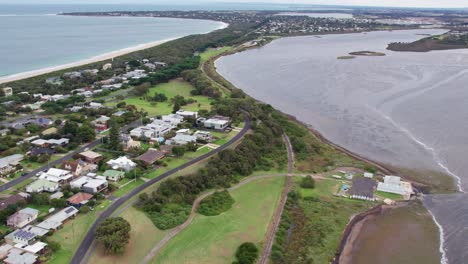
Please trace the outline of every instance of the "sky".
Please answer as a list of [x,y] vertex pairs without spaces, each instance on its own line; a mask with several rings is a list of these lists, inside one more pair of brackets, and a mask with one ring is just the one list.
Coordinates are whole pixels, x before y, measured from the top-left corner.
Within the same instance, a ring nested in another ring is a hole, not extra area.
[[174,4],[175,1],[178,4],[187,4],[210,3],[236,2],[249,3],[260,2],[294,4],[330,5],[349,5],[372,6],[384,6],[407,7],[422,7],[445,8],[459,8],[468,7],[468,0],[267,0],[260,0],[256,1],[248,0],[184,0],[180,1],[160,0],[0,0],[0,3],[17,4],[91,4],[89,3],[98,4],[160,4]]

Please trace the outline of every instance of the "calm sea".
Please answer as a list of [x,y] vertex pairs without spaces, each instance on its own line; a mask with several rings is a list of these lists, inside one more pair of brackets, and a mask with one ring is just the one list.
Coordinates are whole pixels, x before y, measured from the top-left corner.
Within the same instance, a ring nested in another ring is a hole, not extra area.
[[135,10],[125,6],[93,6],[0,6],[0,77],[33,70],[70,63],[93,57],[101,54],[155,41],[170,39],[192,34],[205,33],[219,28],[222,24],[214,21],[176,19],[166,18],[97,17],[78,17],[54,15],[59,12],[82,11],[121,10]]
[[[401,167],[439,171],[454,176],[459,182],[461,189],[468,190],[468,164],[466,160],[468,153],[468,86],[468,50],[437,51],[426,53],[402,53],[386,51],[387,44],[394,41],[408,42],[421,38],[423,34],[441,34],[442,30],[418,30],[413,31],[373,32],[369,33],[299,37],[279,39],[264,47],[221,58],[216,64],[218,71],[229,80],[255,98],[271,104],[281,110],[292,115],[316,128],[332,141],[367,157]],[[443,227],[445,241],[443,245],[450,263],[467,263],[468,257],[468,194],[451,194],[427,196],[424,202]],[[346,55],[350,52],[368,50],[386,52],[386,57],[359,57],[347,60],[337,60],[338,56]]]

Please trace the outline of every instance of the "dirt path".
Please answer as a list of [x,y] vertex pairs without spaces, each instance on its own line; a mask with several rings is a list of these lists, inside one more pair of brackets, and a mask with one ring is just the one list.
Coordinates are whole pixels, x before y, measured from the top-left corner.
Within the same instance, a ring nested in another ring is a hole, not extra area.
[[294,171],[294,153],[290,142],[288,137],[284,133],[283,138],[286,145],[288,158],[288,172],[285,187],[282,193],[279,204],[277,208],[273,218],[267,231],[265,244],[260,256],[258,263],[260,264],[264,264],[268,263],[269,257],[275,240],[275,236],[279,226],[284,208],[288,198],[288,194],[291,190],[293,183],[292,175]]
[[[196,211],[198,207],[202,200],[212,194],[218,190],[213,190],[199,196],[194,202],[188,219],[182,224],[178,226],[173,229],[161,240],[157,243],[153,249],[149,252],[141,263],[145,264],[150,262],[165,245],[174,237],[182,231],[191,224],[196,215]],[[286,144],[288,155],[288,174],[284,174],[264,175],[251,177],[246,179],[242,181],[236,185],[229,188],[228,187],[228,191],[233,191],[252,181],[264,178],[283,176],[288,176],[285,190],[284,190],[281,198],[281,202],[287,198],[287,194],[292,185],[292,174],[294,166],[294,157],[292,151],[292,147],[286,135],[284,135],[283,138]],[[279,213],[278,210],[275,214],[274,221],[272,222],[273,226],[270,225],[267,238],[270,245],[268,253],[270,251],[274,240],[274,236],[281,217],[282,209],[284,208],[285,200],[284,203],[280,203],[279,209],[281,209]],[[269,253],[266,255],[268,260]]]

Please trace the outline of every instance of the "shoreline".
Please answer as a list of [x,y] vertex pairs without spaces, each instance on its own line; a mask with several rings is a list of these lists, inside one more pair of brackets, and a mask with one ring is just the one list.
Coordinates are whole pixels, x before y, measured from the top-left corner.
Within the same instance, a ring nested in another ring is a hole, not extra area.
[[[186,36],[180,36],[171,38],[140,44],[117,50],[112,51],[97,55],[92,57],[69,63],[28,71],[4,76],[0,77],[0,84],[3,84],[15,81],[26,79],[37,76],[71,68],[82,66],[89,64],[108,60],[124,55],[134,52],[155,47],[162,44],[181,38]],[[224,22],[214,21],[222,24],[218,28],[199,34],[205,34],[213,31],[220,30],[227,28],[230,25]]]

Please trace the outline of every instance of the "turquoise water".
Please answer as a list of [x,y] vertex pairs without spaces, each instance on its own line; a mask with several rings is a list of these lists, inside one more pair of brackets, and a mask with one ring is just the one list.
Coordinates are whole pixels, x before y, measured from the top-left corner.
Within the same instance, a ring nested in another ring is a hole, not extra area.
[[155,41],[163,40],[193,34],[205,33],[219,28],[222,24],[214,21],[176,19],[166,18],[141,18],[119,17],[78,17],[42,14],[1,14],[0,19],[0,30],[1,34],[0,49],[0,77],[74,62],[93,57],[101,54]]

